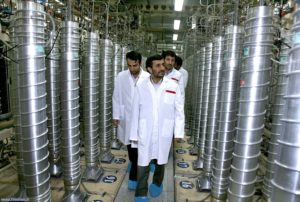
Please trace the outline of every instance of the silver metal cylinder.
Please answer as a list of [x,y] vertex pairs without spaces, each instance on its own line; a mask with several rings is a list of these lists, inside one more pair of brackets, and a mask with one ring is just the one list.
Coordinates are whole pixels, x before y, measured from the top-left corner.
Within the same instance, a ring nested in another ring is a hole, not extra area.
[[273,179],[275,170],[275,159],[277,159],[279,155],[278,152],[278,142],[277,142],[280,137],[282,133],[282,123],[281,119],[283,118],[284,108],[286,104],[284,97],[286,93],[286,85],[287,87],[286,75],[288,67],[287,62],[288,53],[290,49],[289,46],[291,46],[291,32],[286,33],[282,31],[281,33],[281,37],[283,41],[280,52],[280,60],[281,64],[279,65],[277,83],[275,90],[275,97],[271,115],[272,119],[271,132],[271,137],[269,142],[268,159],[267,158],[266,172],[264,178],[262,190],[265,199],[270,199],[272,188],[271,179]]
[[207,126],[207,117],[208,113],[209,95],[210,83],[212,64],[212,54],[213,42],[212,44],[211,42],[206,44],[205,49],[205,64],[203,80],[203,87],[201,110],[200,127],[200,131],[198,145],[198,152],[197,159],[194,163],[194,169],[198,168],[196,169],[203,168],[203,158],[205,141],[205,137]]
[[282,126],[283,128],[282,133],[278,140],[279,147],[278,152],[279,156],[275,161],[275,171],[272,181],[271,179],[272,184],[271,201],[277,202],[282,201],[300,201],[300,162],[299,156],[300,152],[300,140],[299,136],[300,126],[300,87],[299,89],[300,81],[300,66],[299,62],[300,52],[300,42],[299,38],[300,30],[300,3],[298,0],[295,8],[297,8],[294,14],[294,24],[292,30],[293,36],[292,45],[292,49],[290,50],[288,59],[289,63],[287,70],[286,87],[286,93],[284,96],[285,104],[282,122]]
[[198,151],[199,132],[200,117],[201,111],[203,83],[203,65],[205,58],[205,47],[202,47],[197,53],[195,56],[196,60],[196,64],[194,65],[193,80],[193,85],[192,92],[190,92],[192,95],[192,110],[191,114],[193,118],[192,117],[191,128],[191,132],[192,134],[191,139],[193,139],[193,146],[191,150],[190,149],[190,154],[195,155],[197,155]]
[[98,181],[102,174],[104,170],[100,167],[99,156],[99,92],[99,83],[100,57],[99,36],[93,32],[89,32],[86,37],[84,41],[84,49],[83,51],[84,63],[82,71],[82,86],[83,108],[83,124],[85,145],[85,149],[86,169],[83,175],[83,179],[87,180]]
[[49,180],[50,178],[48,157],[47,118],[46,107],[47,109],[46,98],[45,60],[45,53],[44,49],[45,41],[45,16],[43,13],[43,6],[30,1],[19,1],[17,4],[17,9],[14,20],[12,24],[13,30],[12,39],[13,43],[18,45],[16,49],[15,59],[18,63],[18,81],[20,108],[21,127],[22,137],[21,136],[23,151],[22,149],[23,159],[25,184],[27,195],[30,201],[50,201],[51,196]]
[[212,60],[209,94],[207,116],[207,123],[205,137],[205,141],[203,157],[203,168],[204,172],[198,177],[197,182],[199,190],[211,190],[211,179],[213,152],[213,147],[214,139],[216,134],[217,126],[217,119],[218,115],[219,101],[221,74],[222,63],[224,43],[224,37],[220,36],[216,36],[213,41]]
[[122,67],[122,71],[129,69],[128,68],[126,57],[127,51],[128,53],[128,48],[125,46],[123,46],[122,49],[122,57],[121,61]]
[[61,141],[63,175],[64,179],[65,191],[62,201],[81,201],[85,198],[84,194],[80,192],[80,180],[81,176],[80,161],[80,140],[79,136],[80,132],[79,127],[80,123],[79,122],[79,39],[80,39],[78,22],[66,21],[62,23],[60,41],[61,59],[60,63],[61,71],[61,118],[61,128],[62,136]]
[[218,118],[218,125],[217,134],[214,140],[214,152],[213,156],[212,179],[211,183],[212,187],[212,196],[217,199],[224,200],[227,198],[227,191],[229,183],[229,178],[232,155],[236,124],[237,102],[237,93],[239,89],[239,69],[241,61],[243,39],[242,28],[238,26],[230,26],[226,28],[225,38],[223,62],[221,85],[220,100],[220,106]]
[[[118,74],[118,73],[122,71],[122,49],[120,45],[120,44],[115,43],[114,46],[113,66],[113,86],[115,83],[116,78]],[[120,148],[122,145],[120,141],[118,140],[117,135],[117,128],[115,127],[113,127],[112,134],[112,139],[111,148],[114,149],[120,149]]]
[[[11,82],[11,87],[12,91],[11,91],[10,95],[12,110],[14,121],[15,145],[16,159],[16,163],[18,175],[19,190],[18,191],[14,196],[14,197],[19,198],[27,198],[25,187],[24,174],[23,156],[22,133],[21,123],[20,104],[19,80],[19,71],[18,64],[10,60],[9,65],[9,69],[12,71],[9,71],[12,83]],[[17,51],[13,51],[9,52],[9,57],[14,59],[14,61],[17,57],[16,58]],[[11,33],[13,40],[11,45],[15,45],[16,40],[14,36],[14,31],[15,30],[11,29]]]
[[60,146],[61,141],[60,140],[61,136],[60,131],[60,75],[60,68],[59,64],[60,62],[59,43],[59,39],[58,41],[59,36],[55,36],[57,33],[50,33],[52,36],[49,45],[46,49],[47,53],[49,53],[46,59],[46,63],[47,95],[47,105],[48,127],[49,151],[50,174],[53,176],[61,176],[62,172],[60,157]]
[[271,59],[272,55],[273,43],[272,7],[260,6],[249,9],[245,26],[245,36],[243,56],[243,63],[241,72],[240,91],[239,105],[237,125],[237,133],[234,142],[234,147],[230,178],[230,183],[228,191],[228,201],[251,201],[255,191],[256,173],[258,166],[258,159],[260,155],[260,147],[264,125],[264,118],[266,111],[266,106],[268,99],[268,89],[270,81]]
[[190,135],[190,139],[188,141],[189,144],[193,144],[194,142],[193,126],[194,122],[194,110],[195,106],[194,105],[195,95],[192,93],[195,92],[195,87],[196,83],[195,78],[196,80],[196,74],[198,74],[198,64],[195,64],[193,60],[192,59],[191,60],[192,56],[190,56],[185,60],[183,65],[189,73],[190,74],[190,78],[187,84],[185,98],[185,114],[186,112],[185,118],[186,116],[185,123],[185,128],[189,129],[187,134]]
[[111,148],[112,116],[112,103],[113,69],[112,65],[113,55],[113,44],[110,40],[106,39],[104,40],[100,40],[100,98],[99,102],[100,118],[100,138],[101,160],[103,162],[111,162],[114,156],[112,154],[110,148]]

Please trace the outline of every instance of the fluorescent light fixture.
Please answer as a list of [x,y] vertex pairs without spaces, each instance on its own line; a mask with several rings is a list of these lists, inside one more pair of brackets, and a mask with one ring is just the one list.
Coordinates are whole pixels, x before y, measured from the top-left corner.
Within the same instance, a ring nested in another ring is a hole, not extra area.
[[180,20],[174,20],[174,30],[179,30],[180,24]]
[[176,48],[176,46],[174,44],[173,47],[174,51]]
[[64,5],[64,3],[63,3],[59,0],[54,0],[61,5]]
[[178,38],[178,34],[173,34],[173,39],[175,42]]
[[91,19],[86,16],[83,18],[88,21],[91,21]]
[[175,0],[174,6],[174,10],[177,11],[182,11],[183,4],[184,0]]

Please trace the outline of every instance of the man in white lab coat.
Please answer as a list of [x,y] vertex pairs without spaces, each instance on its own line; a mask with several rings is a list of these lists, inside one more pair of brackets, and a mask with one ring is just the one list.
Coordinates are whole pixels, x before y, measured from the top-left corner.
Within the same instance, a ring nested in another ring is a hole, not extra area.
[[181,57],[177,56],[176,56],[175,60],[175,64],[174,68],[181,73],[183,78],[184,88],[186,88],[188,80],[188,74],[187,69],[186,71],[183,67],[182,69],[182,65],[183,61]]
[[166,72],[165,76],[170,79],[174,81],[179,84],[180,90],[183,97],[184,97],[185,90],[184,85],[183,77],[181,73],[174,68],[175,66],[175,60],[176,56],[175,52],[168,50],[169,51],[164,51],[163,50],[162,55],[164,59],[164,64],[166,68]]
[[164,58],[160,55],[156,55],[148,58],[146,62],[147,71],[152,75],[143,81],[136,89],[136,92],[134,98],[132,112],[132,123],[130,136],[130,140],[134,141],[137,145],[138,151],[138,182],[135,194],[135,202],[144,202],[148,201],[147,195],[148,189],[149,165],[152,161],[155,165],[155,170],[152,183],[149,188],[150,195],[153,197],[159,196],[163,190],[164,166],[168,162],[168,158],[174,133],[175,138],[184,138],[184,109],[183,98],[178,84],[165,76]]
[[143,71],[141,67],[141,63],[142,57],[140,53],[133,51],[126,53],[127,66],[128,64],[128,70],[123,71],[119,73],[115,81],[115,86],[113,94],[113,123],[116,128],[117,126],[117,132],[119,140],[125,145],[127,145],[128,155],[131,162],[131,166],[129,174],[128,188],[134,190],[137,184],[137,148],[132,148],[131,143],[129,139],[131,119],[132,103],[135,89],[142,81],[150,76],[147,72]]

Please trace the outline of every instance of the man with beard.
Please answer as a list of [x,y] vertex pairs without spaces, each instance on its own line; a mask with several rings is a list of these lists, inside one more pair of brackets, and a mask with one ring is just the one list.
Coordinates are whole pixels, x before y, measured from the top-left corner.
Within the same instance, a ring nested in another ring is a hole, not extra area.
[[141,54],[135,51],[131,51],[126,54],[126,58],[128,67],[128,70],[123,71],[119,73],[117,77],[115,82],[115,86],[113,94],[113,123],[116,128],[117,126],[117,132],[119,140],[125,145],[127,145],[128,154],[131,165],[129,173],[128,189],[135,190],[137,183],[137,158],[138,160],[137,152],[137,148],[131,147],[131,143],[129,139],[131,120],[132,102],[134,94],[135,88],[137,86],[145,79],[149,77],[148,73],[142,70],[141,66],[141,62],[142,58]]
[[184,138],[184,109],[183,98],[178,84],[164,76],[166,70],[164,64],[164,58],[160,55],[156,55],[148,58],[146,62],[146,68],[151,75],[140,84],[136,89],[136,90],[133,102],[132,117],[132,122],[130,136],[130,140],[136,143],[138,150],[137,188],[135,194],[135,202],[145,202],[150,200],[147,198],[148,188],[149,165],[152,161],[155,165],[155,171],[153,177],[152,183],[149,188],[150,196],[153,197],[157,197],[162,193],[163,189],[164,168],[168,161],[168,158],[174,133],[175,138]]
[[182,66],[183,61],[181,57],[177,56],[176,55],[174,68],[181,73],[183,78],[184,88],[186,88],[188,80],[188,74],[187,70],[185,70]]
[[164,59],[164,65],[166,68],[166,74],[165,76],[170,79],[174,81],[179,84],[180,90],[183,97],[185,92],[184,83],[182,75],[179,71],[174,68],[175,66],[175,60],[176,56],[175,52],[168,50],[169,51],[164,51],[163,50],[162,55]]

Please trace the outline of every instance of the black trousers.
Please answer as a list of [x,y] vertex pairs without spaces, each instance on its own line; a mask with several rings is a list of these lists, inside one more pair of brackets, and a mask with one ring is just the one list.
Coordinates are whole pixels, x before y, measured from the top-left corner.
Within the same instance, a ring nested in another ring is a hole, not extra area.
[[[137,186],[135,194],[136,197],[141,196],[147,196],[148,190],[148,180],[150,169],[150,165],[143,167],[142,166],[138,166],[137,171]],[[155,171],[153,177],[152,183],[158,186],[161,186],[162,182],[163,182],[164,176],[165,165],[159,165],[157,164],[157,160],[152,160],[152,164],[153,162],[155,165]]]
[[137,181],[137,164],[138,156],[138,152],[137,148],[132,148],[130,143],[128,146],[127,144],[127,147],[129,159],[131,163],[131,167],[129,175],[129,180],[136,181]]

